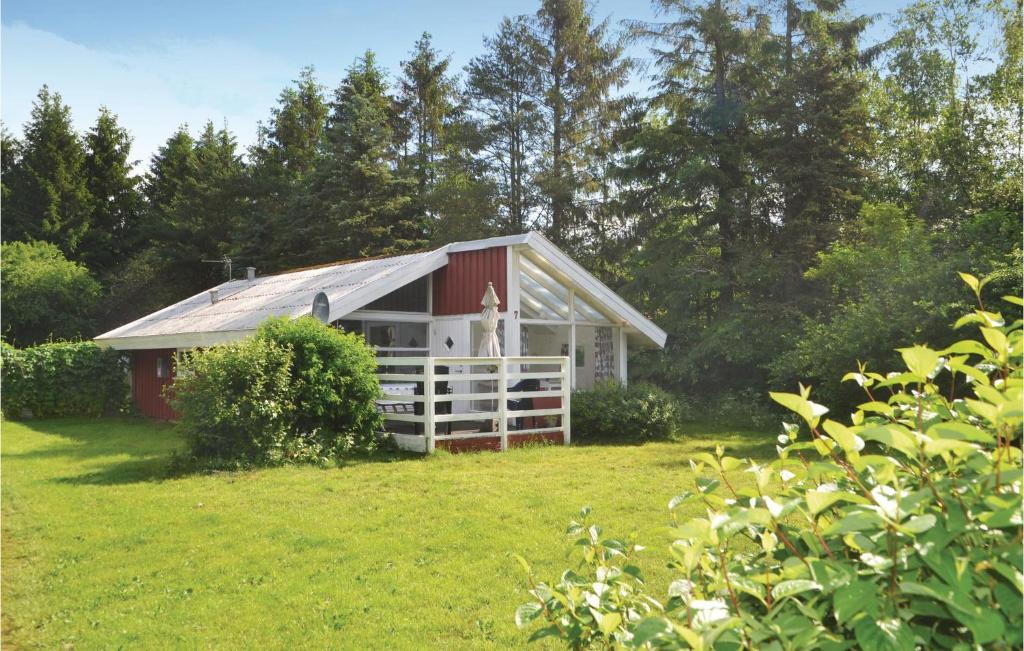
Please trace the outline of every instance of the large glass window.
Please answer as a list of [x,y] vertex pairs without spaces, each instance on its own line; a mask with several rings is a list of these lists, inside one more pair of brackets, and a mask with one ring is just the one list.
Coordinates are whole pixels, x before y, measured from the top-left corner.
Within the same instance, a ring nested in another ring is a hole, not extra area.
[[342,320],[334,323],[347,332],[362,333],[370,345],[376,347],[381,353],[408,356],[419,356],[429,353],[429,324],[424,322],[369,321],[350,320]]
[[525,318],[566,321],[569,319],[569,290],[544,271],[526,256],[520,256],[520,296],[522,316]]
[[587,301],[578,295],[574,295],[575,320],[593,323],[611,323],[607,318]]

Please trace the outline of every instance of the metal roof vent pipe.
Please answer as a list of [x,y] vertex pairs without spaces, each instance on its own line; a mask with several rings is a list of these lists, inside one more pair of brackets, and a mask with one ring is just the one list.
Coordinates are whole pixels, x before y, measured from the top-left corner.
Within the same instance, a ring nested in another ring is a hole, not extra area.
[[256,268],[251,266],[246,267],[246,279],[250,282],[254,281],[256,277]]
[[219,289],[212,289],[208,291],[211,300],[211,304],[216,304],[219,300]]

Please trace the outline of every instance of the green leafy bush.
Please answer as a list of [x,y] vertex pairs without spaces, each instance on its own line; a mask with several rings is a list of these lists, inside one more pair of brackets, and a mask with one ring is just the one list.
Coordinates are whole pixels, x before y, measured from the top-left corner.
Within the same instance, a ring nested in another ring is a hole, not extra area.
[[612,441],[645,441],[671,437],[678,427],[680,411],[676,401],[666,392],[653,385],[636,382],[625,387],[614,381],[599,383],[593,390],[581,390],[573,392],[571,400],[571,412],[573,439],[582,442],[599,440]]
[[36,417],[96,416],[122,412],[128,409],[130,389],[125,361],[119,352],[103,348],[91,342],[54,342],[23,349],[18,349],[6,343],[2,343],[2,407],[5,417],[18,418],[29,415]]
[[290,349],[294,357],[291,367],[292,403],[296,409],[294,429],[308,436],[315,436],[322,431],[345,439],[330,443],[353,447],[364,447],[370,444],[381,423],[375,401],[380,393],[374,352],[360,335],[326,327],[310,316],[298,319],[270,319],[261,326],[257,336]]
[[[810,389],[771,396],[799,417],[799,424],[785,424],[776,461],[764,465],[727,456],[722,451],[692,455],[696,486],[669,501],[670,512],[684,505],[700,505],[707,515],[673,524],[672,567],[677,574],[662,600],[650,597],[632,558],[640,548],[632,541],[605,539],[598,528],[581,521],[569,527],[583,554],[583,571],[566,571],[558,582],[531,581],[531,600],[515,613],[521,627],[541,618],[545,623],[532,637],[556,636],[570,647],[773,649],[1020,649],[1022,642],[1022,590],[1024,582],[1021,497],[1022,343],[1021,319],[1006,324],[1002,315],[986,310],[979,297],[983,283],[965,275],[981,306],[956,325],[979,324],[981,338],[960,340],[938,351],[919,344],[899,351],[906,370],[885,375],[859,370],[845,379],[861,386],[866,398],[846,424],[826,418],[827,408],[810,400]],[[734,488],[730,474],[749,472],[756,480],[751,488]],[[1021,299],[1007,296],[1018,315]]]
[[274,465],[291,461],[322,462],[373,448],[381,421],[374,402],[380,391],[373,354],[361,337],[329,328],[306,316],[296,320],[272,319],[262,326],[255,337],[235,343],[187,353],[178,361],[176,378],[169,392],[172,406],[180,413],[179,427],[189,441],[192,458],[208,465]]
[[3,335],[6,340],[20,346],[30,345],[53,339],[69,339],[93,334],[93,311],[102,291],[100,285],[83,265],[67,260],[57,246],[46,242],[12,242],[3,244],[0,250],[0,292],[3,311]]

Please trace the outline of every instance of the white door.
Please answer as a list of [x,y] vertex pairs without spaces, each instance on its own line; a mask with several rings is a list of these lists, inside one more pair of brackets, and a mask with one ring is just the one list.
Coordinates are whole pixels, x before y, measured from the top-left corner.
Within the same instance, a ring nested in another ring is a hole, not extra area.
[[[431,356],[438,357],[471,357],[470,325],[469,320],[461,316],[447,318],[435,318],[432,324],[431,339]],[[470,393],[470,381],[457,381],[448,383],[453,393],[461,394]],[[460,400],[453,403],[453,413],[467,413],[469,409],[469,401]],[[470,367],[460,366],[450,366],[450,374],[459,374],[468,373]]]

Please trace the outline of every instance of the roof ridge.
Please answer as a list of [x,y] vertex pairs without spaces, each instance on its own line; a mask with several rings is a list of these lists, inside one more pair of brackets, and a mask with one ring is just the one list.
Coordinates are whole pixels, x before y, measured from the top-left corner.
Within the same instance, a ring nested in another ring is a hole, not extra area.
[[330,262],[291,269],[281,271],[264,275],[262,278],[269,278],[271,277],[338,266],[345,266],[356,263],[374,261],[432,252],[439,250],[436,248],[424,248],[400,253],[390,254],[385,254],[361,258],[349,259]]

